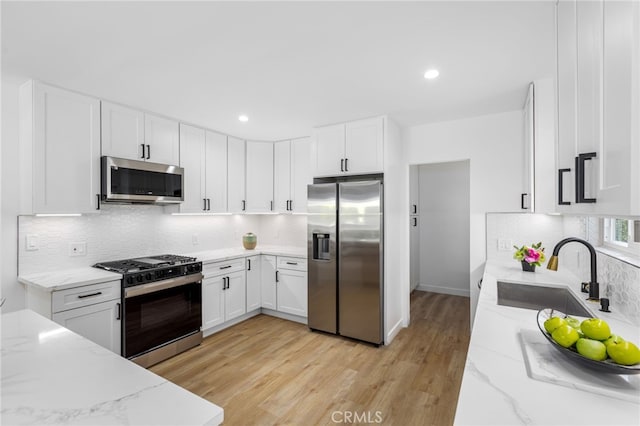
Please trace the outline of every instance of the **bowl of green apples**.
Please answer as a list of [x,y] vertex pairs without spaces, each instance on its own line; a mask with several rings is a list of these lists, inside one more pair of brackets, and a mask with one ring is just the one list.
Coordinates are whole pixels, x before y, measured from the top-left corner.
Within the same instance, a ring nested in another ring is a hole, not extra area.
[[612,333],[607,321],[597,318],[586,318],[571,316],[552,308],[546,308],[539,311],[537,315],[537,323],[540,330],[547,340],[564,355],[578,363],[604,373],[619,374],[640,374],[640,350],[636,344],[626,340],[621,336]]

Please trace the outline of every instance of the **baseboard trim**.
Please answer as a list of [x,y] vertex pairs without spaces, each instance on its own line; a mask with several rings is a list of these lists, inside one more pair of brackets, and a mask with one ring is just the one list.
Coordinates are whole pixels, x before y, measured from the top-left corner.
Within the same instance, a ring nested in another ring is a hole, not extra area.
[[210,328],[203,330],[203,337],[207,337],[218,332],[235,325],[240,323],[252,317],[259,315],[261,312],[260,308],[255,310],[251,311],[229,321]]
[[404,328],[402,323],[402,319],[400,319],[389,331],[387,334],[385,341],[385,345],[389,345],[392,341],[395,338],[402,328]]
[[470,297],[470,290],[454,289],[448,287],[423,284],[419,284],[416,290],[420,291],[440,293],[466,297]]
[[261,308],[261,313],[264,314],[279,318],[296,322],[306,325],[308,324],[307,319],[308,318],[277,311],[266,308]]

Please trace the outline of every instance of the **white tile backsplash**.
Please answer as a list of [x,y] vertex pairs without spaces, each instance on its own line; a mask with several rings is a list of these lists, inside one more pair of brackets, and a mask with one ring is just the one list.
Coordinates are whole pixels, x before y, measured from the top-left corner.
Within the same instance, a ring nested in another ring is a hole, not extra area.
[[[114,205],[104,204],[99,214],[76,217],[45,217],[19,216],[19,239],[18,243],[19,275],[87,266],[97,262],[164,253],[176,254],[241,246],[242,235],[249,231],[258,235],[258,244],[306,247],[306,215],[245,215],[189,216],[166,214],[163,207],[147,205]],[[87,255],[71,257],[68,253],[69,243],[86,242]],[[37,235],[38,250],[26,251],[26,235]]]
[[[556,243],[565,237],[575,237],[587,240],[596,247],[602,242],[598,218],[515,213],[489,213],[486,218],[487,230],[487,259],[512,259],[514,250],[498,251],[498,239],[511,239],[514,245],[532,244],[542,240],[548,260]],[[597,258],[598,281],[600,285],[600,297],[609,297],[611,309],[622,313],[636,324],[640,325],[640,269],[598,251]],[[590,256],[587,248],[580,244],[570,242],[561,249],[559,257],[559,268],[568,268],[584,282],[590,281]]]

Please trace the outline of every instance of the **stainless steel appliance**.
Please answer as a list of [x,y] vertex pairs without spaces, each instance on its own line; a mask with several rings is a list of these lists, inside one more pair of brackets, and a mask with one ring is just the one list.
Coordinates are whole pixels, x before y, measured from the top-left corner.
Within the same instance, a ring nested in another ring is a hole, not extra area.
[[318,330],[353,338],[379,345],[383,342],[383,190],[381,178],[377,180],[318,183],[308,186],[308,326],[313,330]]
[[95,267],[123,274],[122,285],[122,355],[144,367],[148,367],[181,352],[200,344],[202,340],[202,263],[195,258],[171,255],[160,255],[141,258],[130,259],[94,264]]
[[177,166],[103,156],[101,163],[101,170],[102,202],[161,204],[170,204],[179,203],[184,200],[184,169]]

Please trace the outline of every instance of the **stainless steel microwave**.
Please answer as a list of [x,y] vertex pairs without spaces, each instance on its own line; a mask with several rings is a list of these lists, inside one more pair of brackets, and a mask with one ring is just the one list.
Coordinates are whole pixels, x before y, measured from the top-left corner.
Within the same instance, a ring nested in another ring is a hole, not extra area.
[[101,172],[102,202],[161,204],[173,204],[182,202],[184,198],[184,169],[178,166],[169,165],[133,160],[103,156],[101,163]]

